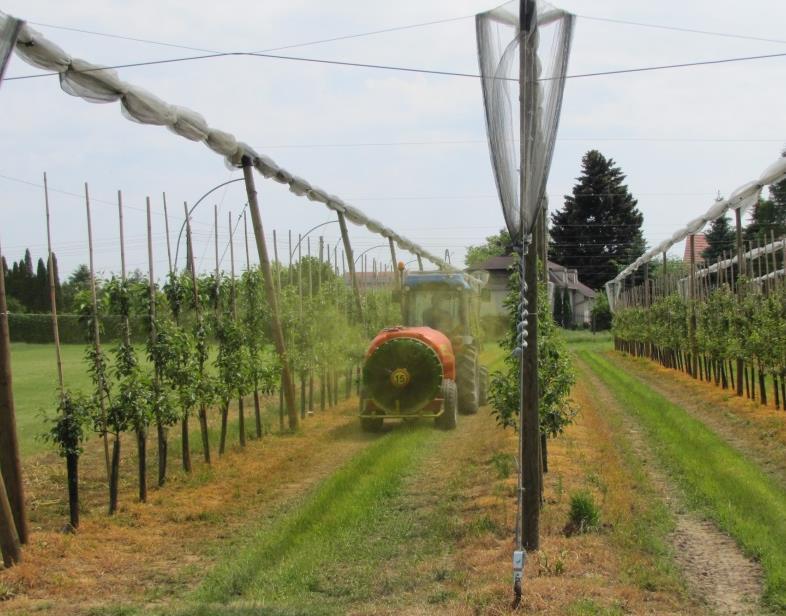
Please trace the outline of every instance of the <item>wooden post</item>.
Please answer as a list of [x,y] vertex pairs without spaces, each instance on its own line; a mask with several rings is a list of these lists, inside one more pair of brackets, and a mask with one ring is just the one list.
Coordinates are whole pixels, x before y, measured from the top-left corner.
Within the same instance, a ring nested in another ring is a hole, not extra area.
[[56,293],[56,283],[54,273],[54,267],[51,236],[50,212],[49,205],[47,176],[44,172],[44,183],[47,235],[48,257],[48,274],[50,293],[51,316],[55,349],[57,368],[57,372],[60,396],[64,396],[64,382],[61,351],[59,335],[59,328],[57,316]]
[[[276,267],[277,290],[280,294],[281,286],[281,264],[279,260],[277,245],[277,238],[276,231],[274,228],[273,233],[274,259]],[[244,230],[246,227],[246,215],[244,210],[243,217],[244,215]],[[247,231],[246,233],[246,250],[248,254],[248,248]]]
[[[149,337],[151,345],[155,344],[157,339],[156,322],[156,290],[153,255],[152,238],[152,220],[150,200],[148,196],[146,200],[147,228],[147,235],[149,298]],[[154,412],[156,417],[158,464],[158,486],[162,487],[166,481],[168,449],[168,428],[162,421],[160,414],[160,409],[156,408]],[[154,390],[159,391],[160,380],[161,376],[158,370],[154,369]]]
[[[253,393],[255,417],[256,438],[261,440],[263,433],[260,399],[258,387],[255,381]],[[244,239],[246,262],[246,270],[250,275],[251,267],[248,234],[247,217],[245,209],[243,215]],[[277,265],[278,290],[280,293],[281,283],[281,264],[278,260],[278,255],[275,230],[274,231],[274,252]],[[249,277],[248,284],[252,284],[253,278]]]
[[689,236],[690,265],[689,284],[690,309],[689,318],[689,340],[691,351],[691,374],[694,378],[698,378],[698,364],[696,334],[696,313],[695,309],[696,293],[696,272],[695,249],[695,234]]
[[424,268],[421,255],[420,254],[416,254],[418,263],[419,271],[424,271]]
[[[85,182],[85,198],[87,221],[90,280],[93,328],[93,341],[94,351],[97,357],[101,355],[100,330],[96,285],[95,279],[94,256],[90,201],[89,194],[88,184]],[[98,392],[100,416],[100,427],[102,435],[107,479],[111,479],[110,475],[111,473],[109,447],[107,424],[106,401],[102,391]]]
[[[236,325],[238,321],[237,298],[235,275],[234,240],[234,233],[231,212],[228,212],[229,234],[230,262],[230,297],[232,313],[232,317]],[[245,448],[246,442],[245,424],[244,401],[243,392],[241,391],[238,396],[238,425],[240,446]]]
[[[187,240],[188,268],[190,271],[192,281],[194,308],[198,327],[202,325],[201,305],[200,307],[198,280],[196,272],[193,239],[191,230],[188,206],[184,202],[184,209],[186,224]],[[200,400],[199,415],[200,428],[203,450],[203,456],[205,463],[211,464],[209,434],[207,422],[207,410],[204,404]],[[204,365],[200,362],[199,371],[201,379],[204,373]]]
[[265,241],[263,228],[253,176],[253,171],[250,158],[244,156],[242,162],[245,182],[254,231],[271,315],[271,326],[275,344],[282,366],[282,376],[290,429],[295,430],[299,424],[295,404],[294,382],[293,384],[279,313],[278,302],[275,290]]
[[[3,548],[3,556],[13,560],[6,562],[6,566],[19,561],[18,546],[12,538],[27,544],[29,532],[25,505],[22,473],[16,424],[10,345],[10,334],[5,286],[4,273],[0,265],[0,484],[5,477],[5,481],[0,487],[0,501],[5,497],[8,504],[8,512],[5,511],[5,505],[0,503],[2,518],[0,522],[0,544]],[[2,253],[0,249],[0,264],[2,261]]]
[[362,321],[363,310],[359,286],[355,270],[354,259],[345,219],[343,212],[339,211],[337,213],[344,249],[344,253],[349,271],[356,307],[358,318]]
[[[741,212],[738,207],[735,211],[736,237],[737,259],[737,274],[735,283],[737,295],[738,305],[742,303],[742,292],[741,277],[744,276],[745,264],[743,249]],[[736,394],[741,397],[743,394],[743,359],[738,357],[736,363]]]
[[0,473],[0,550],[4,566],[8,568],[21,562],[22,558],[19,538],[5,484],[2,473]]
[[396,256],[395,246],[392,238],[388,238],[391,255],[392,271],[392,279],[394,282],[394,286],[397,290],[401,285],[401,281],[399,277],[398,270],[398,264]]

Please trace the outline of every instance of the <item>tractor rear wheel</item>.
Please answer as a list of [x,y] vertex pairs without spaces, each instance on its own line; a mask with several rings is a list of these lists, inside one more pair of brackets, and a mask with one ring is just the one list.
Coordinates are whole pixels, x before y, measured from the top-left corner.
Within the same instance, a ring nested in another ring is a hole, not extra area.
[[478,400],[479,406],[485,406],[488,402],[488,397],[489,375],[488,368],[482,365],[479,369],[479,385]]
[[473,414],[477,413],[479,405],[479,391],[477,357],[477,350],[472,348],[468,348],[456,357],[456,364],[458,395],[458,409],[461,414]]
[[458,405],[456,383],[449,379],[445,379],[442,386],[443,404],[443,413],[435,419],[435,424],[438,428],[446,430],[456,429],[458,416]]

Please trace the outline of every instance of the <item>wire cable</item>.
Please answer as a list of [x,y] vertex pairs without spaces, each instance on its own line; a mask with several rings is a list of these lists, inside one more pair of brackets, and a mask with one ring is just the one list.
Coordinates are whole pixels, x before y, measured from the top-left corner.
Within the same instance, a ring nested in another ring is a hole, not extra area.
[[[97,67],[78,72],[83,73],[110,69],[142,67],[225,57],[256,57],[310,63],[402,72],[478,79],[482,78],[480,74],[453,71],[407,67],[389,65],[293,56],[254,52],[223,52],[212,54],[139,62]],[[564,79],[573,79],[665,70],[711,65],[715,65],[786,57],[786,52],[767,54],[690,62],[619,69],[566,75]],[[58,71],[45,73],[29,74],[5,78],[4,82],[32,79],[59,75]],[[537,82],[553,81],[559,77],[540,77]],[[517,78],[499,77],[495,79],[518,82]]]

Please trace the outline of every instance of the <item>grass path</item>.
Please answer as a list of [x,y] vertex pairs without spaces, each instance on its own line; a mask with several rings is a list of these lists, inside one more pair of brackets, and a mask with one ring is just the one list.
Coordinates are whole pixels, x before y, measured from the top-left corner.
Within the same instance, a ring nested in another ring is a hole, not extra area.
[[765,601],[773,608],[786,609],[786,520],[786,492],[754,463],[700,421],[658,393],[606,356],[586,350],[579,350],[578,355],[610,390],[627,411],[643,428],[658,458],[685,492],[689,505],[709,517],[723,530],[736,539],[745,552],[761,563],[765,577]]

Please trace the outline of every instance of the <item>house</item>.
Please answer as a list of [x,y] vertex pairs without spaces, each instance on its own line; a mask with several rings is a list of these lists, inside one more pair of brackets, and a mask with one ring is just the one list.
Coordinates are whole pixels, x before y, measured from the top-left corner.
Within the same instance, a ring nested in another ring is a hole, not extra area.
[[[703,253],[709,246],[708,242],[704,234],[694,234],[694,255],[696,264],[700,264],[704,263]],[[691,263],[690,239],[690,235],[685,241],[683,263]]]
[[[487,330],[494,332],[506,326],[508,315],[503,303],[509,291],[508,281],[513,261],[513,256],[495,256],[467,269],[468,272],[489,271],[489,280],[484,290],[481,306],[481,318]],[[591,313],[596,293],[578,280],[577,271],[549,261],[549,301],[553,307],[555,290],[567,291],[571,304],[571,311],[574,325],[578,327],[588,326],[591,321]]]

